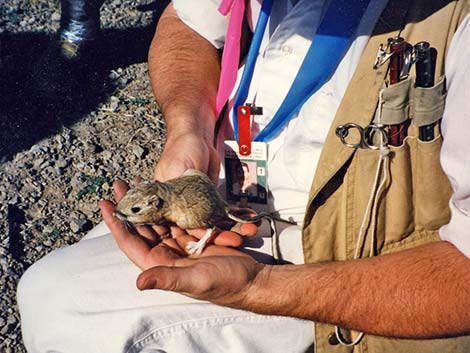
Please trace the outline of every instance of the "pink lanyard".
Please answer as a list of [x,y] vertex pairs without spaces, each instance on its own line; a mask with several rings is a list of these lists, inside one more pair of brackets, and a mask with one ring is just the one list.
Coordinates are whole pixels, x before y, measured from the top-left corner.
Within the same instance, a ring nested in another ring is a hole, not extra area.
[[236,82],[238,68],[240,57],[240,44],[242,28],[242,24],[245,10],[245,0],[223,0],[218,9],[221,14],[227,16],[230,11],[230,15],[225,44],[222,57],[221,72],[216,101],[216,114],[219,115],[228,99]]

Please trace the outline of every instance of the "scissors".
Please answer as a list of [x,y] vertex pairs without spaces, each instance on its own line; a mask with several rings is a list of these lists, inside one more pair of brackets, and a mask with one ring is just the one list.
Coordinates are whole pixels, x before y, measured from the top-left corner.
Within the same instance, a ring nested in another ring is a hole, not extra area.
[[[336,128],[336,134],[345,146],[353,148],[362,148],[374,150],[379,150],[388,144],[388,135],[383,124],[370,124],[363,128],[359,125],[354,123],[346,123],[348,124],[341,125]],[[357,132],[354,134],[350,134],[350,130]]]

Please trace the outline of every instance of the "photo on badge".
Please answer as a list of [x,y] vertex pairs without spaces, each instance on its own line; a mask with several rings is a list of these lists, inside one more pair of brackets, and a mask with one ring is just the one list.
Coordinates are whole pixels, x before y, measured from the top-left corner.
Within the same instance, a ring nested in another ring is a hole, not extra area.
[[235,141],[225,141],[225,155],[224,159],[226,179],[226,196],[229,203],[242,207],[246,207],[253,204],[262,205],[267,205],[267,177],[265,151],[265,146],[257,151],[254,150],[249,156],[241,156],[237,151],[236,146],[232,146]]

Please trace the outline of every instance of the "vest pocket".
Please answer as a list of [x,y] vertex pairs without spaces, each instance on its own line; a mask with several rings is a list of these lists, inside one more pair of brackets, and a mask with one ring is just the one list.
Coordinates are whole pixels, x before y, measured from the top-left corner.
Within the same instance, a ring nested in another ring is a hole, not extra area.
[[437,230],[444,224],[448,223],[450,216],[450,211],[448,204],[452,191],[449,181],[441,166],[439,157],[442,143],[442,139],[439,134],[434,140],[427,142],[416,140],[416,160],[414,161],[416,174],[414,181],[416,192],[415,212],[416,230]]
[[[378,178],[376,173],[381,152],[365,149],[358,149],[345,178],[346,194],[349,206],[345,211],[347,222],[347,258],[353,258],[359,243],[359,257],[369,257],[371,246],[375,255],[381,253],[384,248],[399,250],[401,241],[404,247],[411,241],[418,241],[415,237],[428,236],[429,231],[437,231],[439,227],[448,222],[450,215],[448,204],[451,193],[450,184],[440,165],[439,157],[442,140],[440,135],[430,142],[419,141],[416,135],[417,128],[413,127],[410,134],[401,146],[389,146],[390,152],[388,156],[384,161],[386,167],[379,170]],[[376,199],[375,211],[371,197]]]
[[416,139],[416,158],[412,161],[415,171],[415,176],[414,181],[416,192],[415,198],[416,200],[415,217],[417,230],[437,230],[442,225],[448,222],[450,218],[450,212],[448,204],[451,194],[451,188],[447,177],[443,171],[441,166],[439,157],[442,143],[442,138],[438,131],[439,120],[443,115],[446,96],[445,87],[445,78],[442,76],[438,83],[432,87],[426,88],[414,87],[414,99],[412,111],[413,119],[413,128],[415,131],[426,126],[431,126],[431,131],[435,137],[430,141],[422,141],[423,137],[426,139],[426,134],[420,139]]
[[350,167],[350,172],[346,174],[346,196],[352,205],[346,210],[346,216],[348,227],[347,237],[348,251],[348,258],[354,257],[356,247],[359,246],[359,257],[367,257],[371,253],[377,255],[386,244],[393,242],[398,242],[413,232],[415,227],[414,220],[413,181],[410,161],[413,150],[406,140],[400,147],[391,147],[389,155],[383,160],[384,166],[379,166],[380,151],[361,149],[357,150]]
[[400,241],[413,232],[415,227],[414,211],[415,205],[414,195],[413,170],[411,162],[415,153],[414,144],[414,140],[407,137],[401,146],[389,146],[390,152],[388,159],[388,175],[389,181],[388,186],[384,191],[381,196],[379,211],[378,230],[377,234],[382,245]]

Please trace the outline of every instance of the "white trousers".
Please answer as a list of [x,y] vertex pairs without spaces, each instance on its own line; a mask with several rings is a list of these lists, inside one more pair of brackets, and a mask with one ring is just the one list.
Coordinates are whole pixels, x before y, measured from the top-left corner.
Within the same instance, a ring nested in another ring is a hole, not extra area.
[[72,353],[109,353],[164,352],[175,353],[196,352],[205,353],[220,352],[239,353],[246,352],[285,353],[308,352],[313,346],[313,327],[312,322],[286,317],[257,315],[249,312],[231,309],[192,299],[175,293],[156,290],[140,292],[134,285],[140,270],[127,259],[117,246],[111,234],[104,224],[100,224],[90,234],[77,244],[53,252],[36,263],[25,272],[18,287],[18,302],[22,323],[23,340],[29,353],[61,352]]

